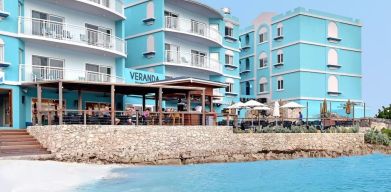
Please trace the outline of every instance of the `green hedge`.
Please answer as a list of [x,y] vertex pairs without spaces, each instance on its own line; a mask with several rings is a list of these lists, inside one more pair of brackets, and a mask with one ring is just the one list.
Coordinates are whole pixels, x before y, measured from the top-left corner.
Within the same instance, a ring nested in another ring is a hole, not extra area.
[[388,129],[388,131],[384,131],[387,133],[383,133],[384,128],[382,131],[375,130],[373,129],[369,131],[365,134],[365,142],[371,144],[381,145],[390,146],[391,142],[391,139],[390,135],[386,135],[390,133]]

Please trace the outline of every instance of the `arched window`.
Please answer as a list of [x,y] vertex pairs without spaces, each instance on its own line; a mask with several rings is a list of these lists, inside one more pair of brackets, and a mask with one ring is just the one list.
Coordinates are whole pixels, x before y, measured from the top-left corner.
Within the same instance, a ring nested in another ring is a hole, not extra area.
[[277,26],[277,37],[282,37],[283,35],[283,24],[281,23],[280,22]]
[[338,80],[336,76],[329,76],[328,81],[328,92],[331,93],[339,93],[339,89]]
[[329,49],[328,54],[328,65],[333,66],[337,66],[339,65],[338,60],[338,54],[336,50],[334,49]]
[[284,62],[284,57],[283,50],[278,50],[277,55],[277,64],[283,64]]
[[250,70],[250,60],[251,59],[247,58],[246,58],[245,62],[246,60],[245,65],[245,70]]
[[266,92],[267,83],[267,79],[264,77],[263,76],[260,80],[259,84],[260,86],[259,92],[262,93]]
[[4,47],[4,42],[1,38],[0,41],[0,63],[2,61],[3,63],[5,59],[4,58],[4,49],[5,45]]
[[328,27],[328,37],[331,38],[337,38],[338,40],[338,27],[336,23],[334,22],[329,22]]
[[259,43],[261,43],[266,42],[268,38],[267,37],[267,29],[266,27],[262,27],[259,32]]
[[147,52],[150,53],[155,52],[155,44],[154,37],[153,35],[149,35],[147,38]]
[[278,77],[277,80],[277,90],[280,90],[278,91],[284,90],[284,81],[283,77]]
[[147,7],[146,15],[148,19],[153,18],[154,18],[154,11],[155,11],[154,7],[154,3],[151,1],[152,2],[148,2]]
[[266,67],[268,62],[267,55],[265,52],[262,52],[260,55],[259,60],[260,62],[259,67],[261,68]]

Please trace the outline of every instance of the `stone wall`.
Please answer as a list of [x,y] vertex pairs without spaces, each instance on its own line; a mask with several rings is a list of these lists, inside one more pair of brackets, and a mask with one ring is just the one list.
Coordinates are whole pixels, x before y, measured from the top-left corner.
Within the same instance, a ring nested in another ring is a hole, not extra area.
[[391,129],[391,120],[387,119],[371,118],[369,120],[370,123],[370,127],[375,129],[380,130],[384,128]]
[[279,159],[312,156],[335,156],[361,153],[358,150],[364,145],[364,135],[359,133],[353,134],[327,134],[323,133],[283,134],[279,133],[261,134],[234,134],[231,128],[227,127],[150,127],[110,126],[94,126],[66,125],[62,126],[37,126],[28,128],[29,133],[35,137],[54,154],[57,160],[69,161],[98,162],[136,164],[180,164],[214,162],[241,161],[267,159]]

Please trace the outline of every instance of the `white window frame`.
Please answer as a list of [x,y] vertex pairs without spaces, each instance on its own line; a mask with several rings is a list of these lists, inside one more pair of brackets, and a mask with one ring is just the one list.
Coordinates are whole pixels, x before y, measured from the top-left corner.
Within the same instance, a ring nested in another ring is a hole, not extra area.
[[[225,31],[224,32],[225,36],[230,37],[234,37],[234,31],[233,27],[227,26],[225,26]],[[227,34],[227,30],[228,28],[228,32]]]
[[[260,94],[268,92],[266,90],[267,86],[267,82],[268,83],[266,78],[264,77],[263,77],[260,79],[259,86],[260,84],[259,91]],[[261,92],[261,88],[262,86],[264,90],[262,91]]]
[[268,40],[267,35],[267,30],[264,26],[263,29],[262,27],[259,33],[259,42],[260,44],[263,43],[267,42],[267,38]]
[[226,53],[225,56],[225,64],[228,65],[229,65],[233,66],[234,65],[233,60],[233,55],[229,54]]
[[331,76],[329,76],[328,79],[328,92],[331,93],[339,93],[339,81],[337,77],[333,75]]
[[277,37],[283,37],[283,27],[282,23],[279,23],[277,26]]
[[284,90],[284,79],[282,77],[278,77],[280,78],[277,78],[277,91],[281,91]]
[[3,40],[1,38],[0,41],[0,62],[4,62],[5,60],[5,45]]
[[284,54],[282,50],[279,50],[277,53],[277,64],[283,64],[284,62]]
[[336,22],[330,21],[328,24],[328,37],[333,38],[334,38],[338,39],[339,37],[339,30],[338,26]]
[[338,53],[336,49],[329,49],[328,52],[328,65],[331,66],[339,66],[339,57]]
[[226,80],[226,84],[229,85],[225,88],[225,92],[228,93],[235,93],[233,92],[234,90],[234,80],[231,78],[227,78]]
[[267,54],[264,52],[263,51],[260,55],[259,64],[259,68],[262,68],[260,69],[267,67],[268,65],[268,61]]
[[147,19],[151,19],[155,17],[155,8],[154,3],[155,2],[151,1],[147,3],[146,9],[147,9],[146,13],[146,17]]

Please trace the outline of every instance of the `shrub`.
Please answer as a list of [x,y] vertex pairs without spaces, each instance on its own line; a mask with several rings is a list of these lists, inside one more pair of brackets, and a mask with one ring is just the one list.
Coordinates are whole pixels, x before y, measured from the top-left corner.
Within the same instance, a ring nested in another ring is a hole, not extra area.
[[391,138],[391,129],[389,129],[383,128],[381,131],[382,133],[387,135],[390,140]]
[[374,144],[381,145],[389,146],[391,142],[389,137],[385,134],[376,130],[372,129],[365,134],[364,139],[365,137],[365,142],[370,144]]

